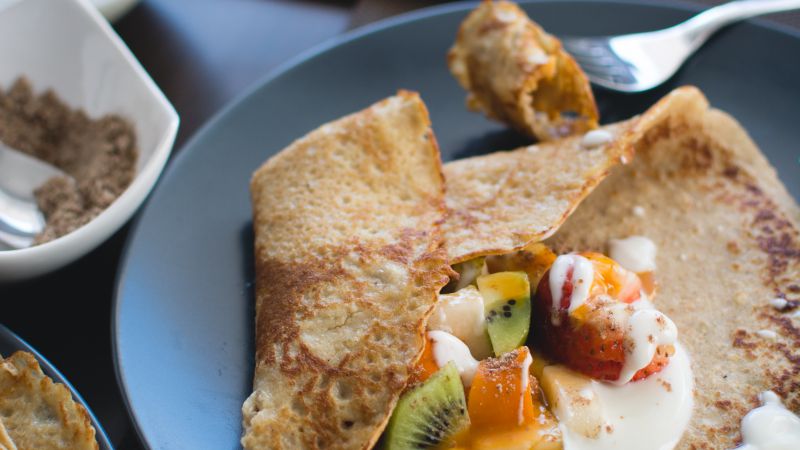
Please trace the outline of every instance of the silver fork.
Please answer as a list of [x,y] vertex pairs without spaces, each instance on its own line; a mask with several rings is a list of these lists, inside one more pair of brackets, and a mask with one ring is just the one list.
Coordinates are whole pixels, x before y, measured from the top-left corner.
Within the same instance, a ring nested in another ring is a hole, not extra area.
[[657,31],[605,37],[563,37],[562,42],[565,49],[572,54],[593,83],[612,90],[627,92],[641,92],[658,86],[670,78],[680,67],[714,32],[731,23],[759,15],[800,8],[800,0],[740,0],[730,2],[707,10],[678,25]]

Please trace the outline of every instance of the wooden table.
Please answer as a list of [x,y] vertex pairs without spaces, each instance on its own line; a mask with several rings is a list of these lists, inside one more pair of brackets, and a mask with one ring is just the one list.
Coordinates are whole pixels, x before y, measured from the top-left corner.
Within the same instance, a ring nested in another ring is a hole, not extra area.
[[[435,2],[422,0],[302,1],[280,0],[145,0],[114,26],[175,106],[182,120],[175,151],[215,112],[272,69],[304,50],[351,27]],[[110,320],[117,265],[128,229],[127,225],[100,247],[77,262],[55,273],[31,281],[0,286],[0,300],[4,308],[0,321],[28,341],[54,363],[84,396],[102,423],[116,447],[122,449],[142,448],[132,427],[119,392],[113,367]],[[777,19],[800,29],[800,14],[784,14]]]

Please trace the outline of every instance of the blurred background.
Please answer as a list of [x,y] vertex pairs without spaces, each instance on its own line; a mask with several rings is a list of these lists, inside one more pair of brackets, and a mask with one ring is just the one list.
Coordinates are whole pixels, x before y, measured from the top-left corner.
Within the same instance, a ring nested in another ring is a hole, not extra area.
[[[442,2],[419,0],[142,0],[115,22],[114,27],[179,112],[182,121],[173,155],[180,154],[183,144],[215,113],[276,67],[315,45],[352,29],[396,14]],[[3,317],[3,322],[49,358],[71,381],[91,406],[118,449],[142,449],[129,420],[115,381],[110,338],[110,318],[116,267],[129,227],[126,226],[107,242],[77,262],[42,279],[0,287],[0,298],[21,299],[15,304],[13,317]],[[800,30],[800,12],[769,16],[765,19]],[[35,309],[38,303],[24,300],[48,297],[53,300],[45,317]],[[694,2],[709,6],[722,2],[705,0]]]

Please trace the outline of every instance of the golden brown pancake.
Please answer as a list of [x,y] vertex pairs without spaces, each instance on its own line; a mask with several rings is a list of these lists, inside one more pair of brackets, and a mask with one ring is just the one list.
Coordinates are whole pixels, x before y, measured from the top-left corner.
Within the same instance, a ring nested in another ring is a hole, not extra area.
[[439,153],[425,106],[415,93],[401,92],[362,111],[321,126],[268,160],[252,177],[251,188],[254,213],[256,286],[256,362],[253,392],[243,405],[243,446],[248,449],[344,448],[371,448],[381,434],[423,348],[425,322],[448,275],[439,224],[444,218],[443,179]]
[[511,2],[486,0],[470,13],[460,27],[456,41],[448,55],[448,62],[452,74],[468,92],[467,104],[470,109],[484,112],[490,117],[508,124],[520,131],[543,141],[584,132],[597,126],[598,114],[593,95],[587,78],[573,58],[564,51],[559,40],[530,20],[523,10]]
[[0,449],[9,450],[89,450],[98,449],[95,432],[86,409],[73,400],[71,393],[64,385],[54,382],[44,374],[34,356],[29,353],[19,351],[4,359],[0,356]]

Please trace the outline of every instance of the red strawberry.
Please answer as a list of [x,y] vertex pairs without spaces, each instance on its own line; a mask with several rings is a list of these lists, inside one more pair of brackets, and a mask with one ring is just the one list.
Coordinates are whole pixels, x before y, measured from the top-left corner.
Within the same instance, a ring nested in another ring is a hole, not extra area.
[[[593,263],[594,277],[588,297],[582,306],[569,313],[570,298],[574,289],[573,269],[567,270],[558,312],[552,310],[553,299],[549,282],[550,270],[545,274],[539,284],[533,306],[534,329],[540,332],[531,333],[537,337],[539,346],[553,358],[576,370],[596,379],[608,381],[618,380],[626,358],[625,323],[635,309],[630,303],[639,300],[641,283],[636,275],[623,269],[610,259],[596,254],[581,254]],[[664,345],[658,347],[655,355],[649,365],[635,373],[632,380],[639,380],[659,371],[667,364],[669,357],[674,350],[672,346]]]

